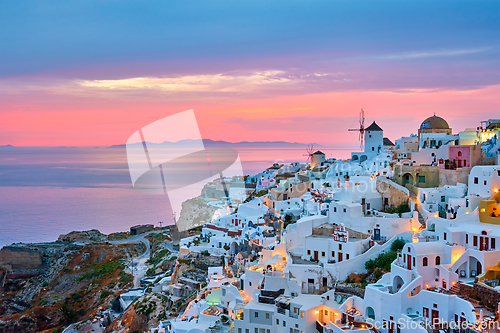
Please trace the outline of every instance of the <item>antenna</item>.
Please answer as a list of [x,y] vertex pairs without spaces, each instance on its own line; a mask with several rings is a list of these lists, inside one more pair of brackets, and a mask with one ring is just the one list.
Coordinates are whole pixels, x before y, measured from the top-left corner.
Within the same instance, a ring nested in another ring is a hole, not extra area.
[[307,164],[311,163],[314,150],[314,148],[313,144],[311,144],[307,146],[306,150],[306,154],[302,155],[304,156],[307,156]]
[[348,129],[348,131],[358,131],[359,133],[359,138],[361,150],[363,147],[364,140],[365,126],[364,124],[365,120],[364,111],[365,110],[361,109],[359,119],[359,128],[357,129]]

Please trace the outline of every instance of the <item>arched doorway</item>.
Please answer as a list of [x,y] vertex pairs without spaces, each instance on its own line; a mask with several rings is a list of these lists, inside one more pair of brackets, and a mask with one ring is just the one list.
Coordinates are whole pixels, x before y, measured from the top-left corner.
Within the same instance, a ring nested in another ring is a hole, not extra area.
[[397,293],[401,288],[404,284],[404,281],[400,276],[396,276],[393,281],[392,291],[393,293]]
[[403,180],[405,185],[408,184],[413,185],[414,181],[413,180],[413,175],[409,174],[411,173],[407,173],[403,175]]
[[375,313],[373,308],[371,307],[367,307],[366,310],[366,314],[367,318],[373,319],[374,321],[375,317]]

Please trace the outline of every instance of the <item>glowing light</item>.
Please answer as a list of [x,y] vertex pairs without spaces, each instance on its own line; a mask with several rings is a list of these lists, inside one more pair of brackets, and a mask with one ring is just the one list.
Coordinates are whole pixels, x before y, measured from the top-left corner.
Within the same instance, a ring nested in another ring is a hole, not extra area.
[[481,212],[483,213],[487,211],[486,210],[485,208],[481,208]]
[[319,311],[315,311],[315,314],[319,314]]
[[494,189],[494,191],[496,194],[499,190],[498,189]]

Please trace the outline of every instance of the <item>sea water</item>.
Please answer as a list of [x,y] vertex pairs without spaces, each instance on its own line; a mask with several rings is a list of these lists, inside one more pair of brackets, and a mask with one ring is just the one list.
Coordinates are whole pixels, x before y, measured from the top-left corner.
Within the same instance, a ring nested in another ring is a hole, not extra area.
[[[59,235],[75,230],[97,229],[104,233],[128,231],[131,226],[139,224],[153,224],[158,226],[161,220],[164,224],[173,222],[173,213],[166,195],[154,195],[141,193],[133,189],[127,167],[125,148],[0,148],[0,247],[17,242],[47,242],[56,240]],[[238,150],[245,174],[254,175],[275,163],[305,162],[307,158],[305,148],[253,148],[245,147]],[[346,158],[350,155],[348,149],[332,149],[320,147],[327,157]]]

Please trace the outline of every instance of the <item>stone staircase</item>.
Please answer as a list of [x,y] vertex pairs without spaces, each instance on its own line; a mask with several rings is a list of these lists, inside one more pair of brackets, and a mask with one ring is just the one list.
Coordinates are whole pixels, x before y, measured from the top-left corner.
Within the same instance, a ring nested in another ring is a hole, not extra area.
[[460,296],[460,289],[458,285],[459,284],[456,284],[452,286],[449,290],[449,292],[450,294]]

